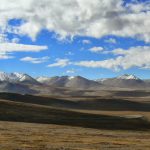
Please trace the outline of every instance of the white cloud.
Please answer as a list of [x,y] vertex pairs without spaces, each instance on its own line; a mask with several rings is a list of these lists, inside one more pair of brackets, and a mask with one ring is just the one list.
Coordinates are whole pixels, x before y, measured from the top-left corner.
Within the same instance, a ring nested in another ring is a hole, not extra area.
[[93,47],[88,50],[95,53],[96,53],[100,52],[104,50],[103,47]]
[[138,0],[135,4],[134,6],[131,2],[131,5],[129,2],[129,5],[128,3],[126,7],[131,11],[136,13],[140,13],[142,11],[150,11],[150,3],[148,1],[144,3],[138,3]]
[[118,42],[113,38],[108,38],[110,39],[105,40],[106,43],[115,44]]
[[64,67],[70,64],[70,60],[68,59],[61,59],[57,58],[55,63],[47,65],[49,66],[47,67]]
[[18,38],[13,37],[15,38],[11,39],[11,42],[14,43],[19,43],[20,39]]
[[11,55],[15,52],[38,52],[48,49],[48,47],[46,46],[30,45],[21,44],[15,43],[10,43],[4,42],[6,43],[0,43],[0,59],[9,59],[14,57],[12,56]]
[[117,65],[121,62],[121,58],[118,57],[117,59],[111,59],[99,61],[93,61],[95,60],[87,61],[82,61],[74,63],[75,65],[84,67],[95,68],[105,68],[114,70],[118,70],[118,66]]
[[140,46],[138,47],[133,47],[127,50],[121,49],[117,49],[112,51],[113,54],[118,55],[116,56],[118,57],[105,60],[97,61],[92,60],[90,61],[82,61],[74,63],[75,65],[87,67],[96,68],[105,68],[115,70],[117,71],[123,69],[128,69],[134,67],[145,68],[150,69],[150,47],[146,46]]
[[116,49],[112,51],[108,52],[111,53],[115,56],[114,57],[109,59],[96,61],[94,60],[80,61],[76,62],[72,62],[68,59],[58,59],[57,58],[56,63],[51,64],[47,67],[64,67],[70,65],[80,66],[84,67],[93,68],[104,68],[116,71],[124,70],[129,69],[135,67],[137,67],[143,69],[150,69],[150,46],[139,46],[135,47],[132,47],[126,50],[124,49]]
[[38,52],[48,49],[48,47],[46,46],[30,45],[21,44],[13,43],[0,43],[0,52],[10,52],[8,53],[13,52]]
[[[150,42],[150,20],[149,22],[150,14],[150,2],[132,3],[129,5],[123,6],[123,0],[94,0],[90,1],[86,0],[62,0],[64,1],[56,0],[15,0],[15,4],[13,0],[2,0],[0,7],[0,26],[3,31],[14,32],[20,35],[21,34],[30,36],[34,40],[39,32],[43,29],[55,32],[61,38],[71,37],[76,36],[87,36],[99,38],[108,35],[114,35],[118,36],[127,37],[139,38],[145,40],[146,42]],[[8,26],[7,23],[10,19],[15,19],[24,19],[24,23],[17,27]]]
[[67,70],[66,73],[69,74],[74,74],[75,72],[75,70],[73,69],[69,69],[71,70]]
[[11,39],[8,39],[7,35],[4,33],[0,33],[0,44],[3,43],[18,43],[20,39],[15,37]]
[[21,58],[20,60],[25,62],[29,62],[35,64],[43,63],[48,61],[49,59],[49,57],[47,56],[39,58],[27,57]]
[[9,59],[15,58],[14,57],[7,54],[0,53],[0,60]]
[[89,40],[83,40],[82,43],[85,44],[91,44],[91,41]]
[[0,33],[0,43],[4,43],[9,41],[8,40],[6,34],[2,33]]

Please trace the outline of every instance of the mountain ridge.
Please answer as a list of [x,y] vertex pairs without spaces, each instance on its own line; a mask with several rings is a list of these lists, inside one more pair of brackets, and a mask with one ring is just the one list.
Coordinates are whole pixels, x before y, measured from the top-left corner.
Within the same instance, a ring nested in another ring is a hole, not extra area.
[[65,87],[80,88],[88,88],[95,87],[100,85],[100,83],[96,82],[97,81],[87,79],[81,76],[56,76],[57,77],[46,78],[48,77],[41,78],[41,77],[36,79],[38,80],[36,81],[47,84],[48,85],[54,86]]
[[91,90],[95,91],[100,90],[112,90],[125,88],[126,89],[139,89],[141,90],[146,89],[150,89],[150,84],[149,80],[143,80],[139,78],[134,75],[125,74],[114,78],[107,78],[103,79],[93,80],[88,79],[81,76],[62,76],[46,77],[42,77],[34,78],[28,75],[29,74],[17,73],[18,72],[10,73],[0,72],[0,92],[4,92],[23,93],[41,93],[41,91],[46,91],[46,93],[53,93],[52,90],[56,93],[61,93],[62,90],[68,89],[69,91],[82,90],[82,91]]

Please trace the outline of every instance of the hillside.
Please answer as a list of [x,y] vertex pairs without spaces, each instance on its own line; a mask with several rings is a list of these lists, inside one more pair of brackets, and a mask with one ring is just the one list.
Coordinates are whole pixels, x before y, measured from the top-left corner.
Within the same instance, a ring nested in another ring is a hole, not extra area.
[[[150,123],[145,117],[141,116],[135,117],[133,116],[129,117],[121,116],[103,115],[99,114],[83,113],[77,111],[73,111],[78,109],[86,110],[90,109],[109,110],[121,111],[122,108],[122,110],[143,111],[150,111],[150,106],[145,105],[144,104],[122,101],[113,101],[113,103],[106,100],[94,101],[88,102],[90,101],[84,102],[86,101],[76,102],[70,102],[63,100],[59,100],[55,99],[38,97],[29,96],[13,95],[9,96],[11,95],[4,93],[6,94],[1,96],[0,105],[0,120],[6,121],[29,122],[40,123],[57,124],[62,125],[79,126],[92,128],[111,129],[131,129],[135,130],[142,129],[146,129],[150,127]],[[125,105],[127,106],[121,107],[119,108],[119,105],[121,106]],[[75,107],[71,111],[70,109]],[[67,110],[68,106],[70,108]],[[135,105],[135,108],[132,106]],[[141,108],[140,105],[143,105]],[[117,107],[118,106],[119,110]]]

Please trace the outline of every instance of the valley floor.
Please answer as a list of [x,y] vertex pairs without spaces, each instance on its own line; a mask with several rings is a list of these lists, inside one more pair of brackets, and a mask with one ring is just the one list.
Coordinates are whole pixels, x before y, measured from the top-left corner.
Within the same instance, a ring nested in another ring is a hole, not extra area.
[[6,122],[0,121],[0,150],[110,150],[108,149],[115,150],[149,150],[150,148],[150,131],[129,131],[103,130],[86,128],[55,125],[38,124],[28,123]]

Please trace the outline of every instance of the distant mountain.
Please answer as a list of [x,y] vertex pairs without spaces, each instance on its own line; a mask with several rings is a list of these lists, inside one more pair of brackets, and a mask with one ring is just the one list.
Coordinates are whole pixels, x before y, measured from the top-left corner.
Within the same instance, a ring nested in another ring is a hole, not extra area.
[[146,89],[150,89],[150,80],[142,80],[134,75],[124,74],[124,75],[113,78],[109,78],[99,79],[95,81],[94,80],[90,80],[80,76],[65,76],[45,77],[40,77],[35,79],[30,76],[26,74],[20,73],[10,73],[0,72],[0,92],[20,93],[23,94],[31,94],[35,93],[40,94],[40,93],[49,94],[53,95],[53,93],[63,95],[70,93],[74,95],[82,95],[83,93],[84,92],[80,90],[94,90],[92,91],[101,90],[110,90],[115,89],[117,90],[121,88],[135,89],[139,89],[141,90]]
[[97,81],[105,86],[110,87],[126,88],[145,88],[149,85],[147,83],[134,75],[124,74],[124,75],[114,78],[110,78],[101,80],[97,80]]
[[86,79],[86,78],[79,76],[64,76],[60,77],[56,76],[56,77],[49,78],[45,77],[41,77],[37,78],[37,81],[42,83],[45,84],[52,86],[59,87],[67,87],[79,89],[95,88],[101,86],[101,84],[95,81]]
[[10,73],[0,72],[0,81],[2,82],[17,83],[23,83],[34,84],[38,84],[37,80],[36,80],[30,76],[26,74],[20,73],[14,72],[16,73]]
[[150,83],[150,79],[144,79],[143,81],[147,82],[145,83]]

